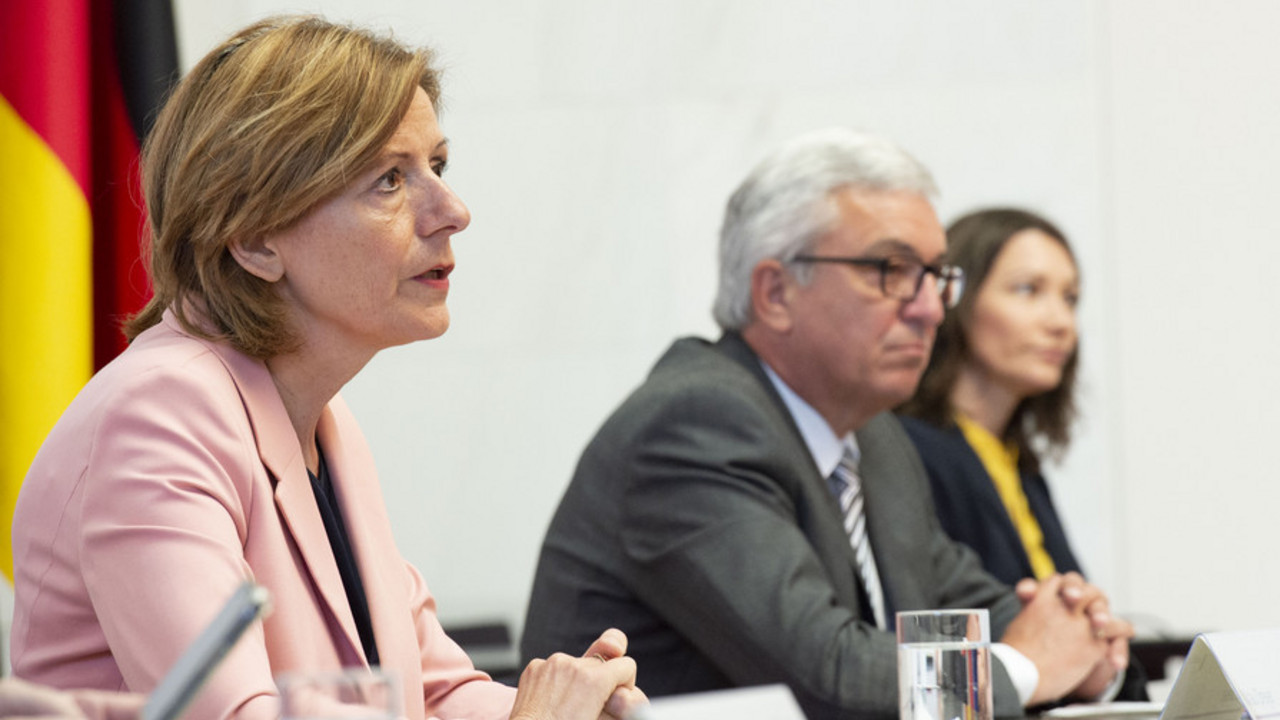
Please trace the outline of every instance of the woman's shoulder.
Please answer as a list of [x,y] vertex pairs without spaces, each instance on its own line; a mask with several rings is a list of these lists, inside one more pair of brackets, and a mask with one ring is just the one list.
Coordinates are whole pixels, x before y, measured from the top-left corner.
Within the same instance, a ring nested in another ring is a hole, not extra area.
[[247,408],[248,386],[271,385],[265,365],[211,341],[196,338],[161,324],[142,332],[127,349],[92,377],[61,416],[46,442],[72,447],[88,444],[85,451],[129,437],[145,436],[166,437],[220,434],[241,443],[251,432]]
[[176,486],[175,479],[182,475],[187,487],[201,486],[206,494],[227,497],[243,495],[255,472],[257,457],[254,429],[236,381],[213,348],[195,339],[149,330],[102,370],[79,393],[48,434],[28,471],[23,493],[29,496],[28,509],[43,507],[51,513],[75,493],[83,491],[87,504],[97,506],[104,495],[123,496],[140,490],[152,498],[155,485]]
[[903,426],[914,445],[934,484],[950,480],[957,480],[985,473],[975,452],[954,422],[941,427],[916,417],[899,416]]
[[176,402],[189,397],[209,398],[235,391],[234,373],[214,343],[175,331],[163,325],[157,325],[138,336],[128,348],[93,376],[80,395],[90,398],[102,397],[114,404],[123,403],[159,394]]
[[911,439],[923,453],[925,449],[954,450],[958,442],[963,443],[963,437],[954,423],[949,423],[943,427],[917,417],[899,414],[897,416],[908,435]]

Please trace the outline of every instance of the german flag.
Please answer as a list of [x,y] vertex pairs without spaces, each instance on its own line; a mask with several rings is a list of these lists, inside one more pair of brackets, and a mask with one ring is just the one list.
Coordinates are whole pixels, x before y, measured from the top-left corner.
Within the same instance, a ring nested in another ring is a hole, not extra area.
[[178,74],[172,10],[167,0],[0,0],[0,344],[0,549],[0,572],[12,578],[11,523],[14,504],[24,475],[44,437],[91,374],[125,348],[119,322],[142,307],[150,292],[140,254],[145,219],[137,171],[138,150],[160,101]]

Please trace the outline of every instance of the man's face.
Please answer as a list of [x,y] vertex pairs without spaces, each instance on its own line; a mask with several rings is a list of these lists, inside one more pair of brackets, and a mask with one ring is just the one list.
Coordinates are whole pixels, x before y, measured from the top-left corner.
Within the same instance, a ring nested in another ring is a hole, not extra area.
[[[794,372],[794,388],[830,422],[839,434],[848,431],[845,420],[856,419],[857,424],[910,398],[928,361],[936,331],[944,312],[934,277],[927,274],[919,293],[910,302],[884,296],[878,268],[829,263],[811,264],[811,283],[790,285],[792,327],[785,349]],[[945,249],[945,234],[928,199],[914,192],[883,192],[847,188],[830,197],[837,217],[832,229],[806,252],[819,257],[903,258],[937,264]]]

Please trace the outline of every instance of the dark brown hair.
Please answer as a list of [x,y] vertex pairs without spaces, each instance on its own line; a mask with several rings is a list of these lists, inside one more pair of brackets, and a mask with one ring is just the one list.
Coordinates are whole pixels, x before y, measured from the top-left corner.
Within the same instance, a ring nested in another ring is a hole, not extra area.
[[[974,211],[953,222],[947,231],[947,262],[964,270],[966,288],[958,306],[947,314],[939,328],[931,357],[914,397],[899,408],[899,412],[917,417],[943,428],[954,422],[950,394],[962,367],[970,358],[967,335],[976,298],[999,254],[1012,237],[1026,230],[1038,230],[1059,242],[1074,262],[1074,254],[1065,236],[1049,221],[1028,211],[1008,207]],[[1039,471],[1039,450],[1059,457],[1069,444],[1071,426],[1076,414],[1074,396],[1079,350],[1079,342],[1065,365],[1060,383],[1051,391],[1026,398],[1016,407],[1002,440],[1014,443],[1019,453],[1019,464],[1024,471]]]
[[125,332],[131,340],[172,309],[184,328],[195,335],[226,340],[247,354],[263,359],[297,347],[284,304],[274,286],[243,269],[228,250],[233,239],[249,239],[284,230],[337,192],[369,164],[394,133],[420,87],[437,105],[440,85],[428,51],[408,49],[388,38],[314,17],[283,17],[263,20],[240,31],[205,56],[180,83],[161,111],[143,150],[142,173],[150,230],[150,272],[155,294],[146,307],[128,322]]

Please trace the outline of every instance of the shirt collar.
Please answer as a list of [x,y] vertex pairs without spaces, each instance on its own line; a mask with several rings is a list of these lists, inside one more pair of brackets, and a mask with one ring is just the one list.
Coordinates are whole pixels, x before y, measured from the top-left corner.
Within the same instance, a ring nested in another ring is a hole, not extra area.
[[810,405],[785,383],[767,363],[760,359],[762,366],[771,382],[781,397],[788,411],[794,420],[819,471],[824,478],[830,476],[838,466],[847,444],[856,461],[861,454],[854,434],[850,433],[843,438],[837,437],[825,419]]

